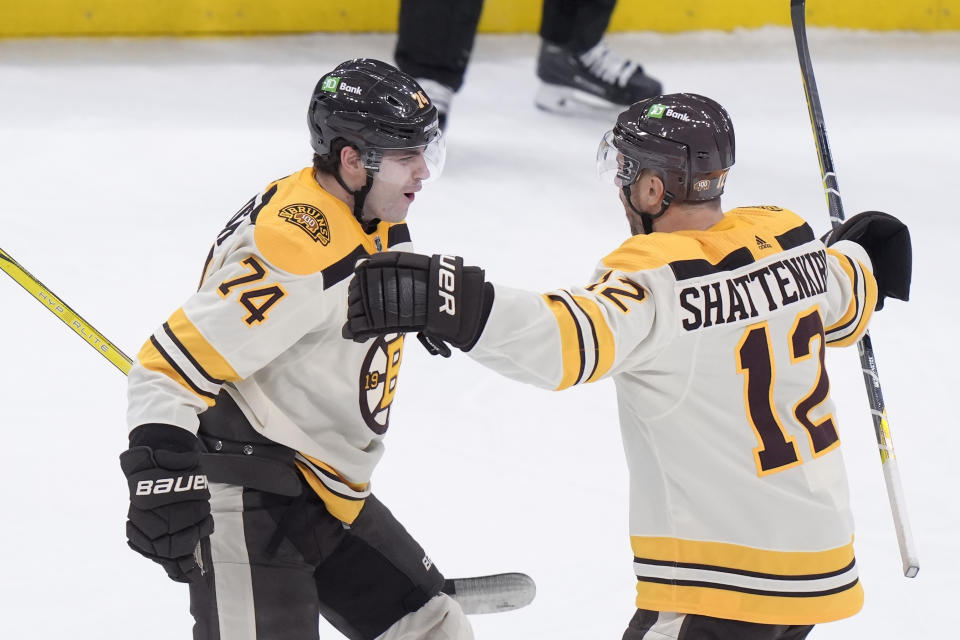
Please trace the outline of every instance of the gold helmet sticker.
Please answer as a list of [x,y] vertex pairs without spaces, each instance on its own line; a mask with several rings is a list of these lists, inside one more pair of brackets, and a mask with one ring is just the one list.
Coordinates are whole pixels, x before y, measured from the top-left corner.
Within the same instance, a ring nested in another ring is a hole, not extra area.
[[328,245],[331,238],[329,226],[323,213],[317,208],[308,204],[299,203],[286,206],[279,211],[279,216],[288,222],[300,228],[313,238],[314,242],[319,242],[324,246]]
[[430,103],[430,100],[422,90],[415,92],[411,92],[411,96],[416,100],[418,104],[418,108],[422,109],[427,107]]

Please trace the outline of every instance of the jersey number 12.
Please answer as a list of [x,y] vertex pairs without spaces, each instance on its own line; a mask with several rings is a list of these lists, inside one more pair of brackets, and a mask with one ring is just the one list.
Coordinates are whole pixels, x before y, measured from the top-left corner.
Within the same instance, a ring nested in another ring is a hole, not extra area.
[[[760,443],[753,453],[760,476],[778,472],[802,463],[795,438],[786,431],[774,406],[773,393],[775,370],[769,325],[764,322],[747,327],[737,347],[737,372],[745,376],[744,393],[748,417]],[[825,340],[823,322],[817,307],[799,313],[789,333],[791,365],[810,358],[813,340],[818,339],[818,369],[816,382],[804,398],[794,406],[792,417],[806,430],[814,458],[824,454],[840,444],[833,416],[827,416],[815,424],[809,416],[810,412],[828,398],[829,382],[825,367]]]

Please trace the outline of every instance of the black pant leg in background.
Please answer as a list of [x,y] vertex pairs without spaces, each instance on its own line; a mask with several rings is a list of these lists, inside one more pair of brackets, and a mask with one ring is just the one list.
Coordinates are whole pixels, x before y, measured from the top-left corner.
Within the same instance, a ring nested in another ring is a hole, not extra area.
[[547,42],[561,46],[579,54],[586,52],[600,41],[607,28],[617,0],[544,0],[543,13],[540,32],[541,37]]
[[429,78],[457,90],[461,87],[472,50],[484,0],[402,0],[400,4],[398,37],[394,56],[398,67],[403,71],[415,77]]
[[[678,640],[804,640],[813,628],[813,625],[782,625],[762,624],[690,614],[686,614],[677,635]],[[656,627],[660,614],[656,611],[638,609],[631,620],[621,640],[643,640],[648,637],[666,637],[656,631]],[[650,634],[652,628],[655,632]]]

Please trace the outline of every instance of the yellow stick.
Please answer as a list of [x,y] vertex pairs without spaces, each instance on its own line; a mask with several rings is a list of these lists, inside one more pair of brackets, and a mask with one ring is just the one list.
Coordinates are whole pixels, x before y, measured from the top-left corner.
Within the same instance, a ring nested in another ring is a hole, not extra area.
[[96,350],[125,374],[129,374],[132,364],[132,360],[71,308],[54,294],[7,253],[0,248],[0,268],[4,271]]

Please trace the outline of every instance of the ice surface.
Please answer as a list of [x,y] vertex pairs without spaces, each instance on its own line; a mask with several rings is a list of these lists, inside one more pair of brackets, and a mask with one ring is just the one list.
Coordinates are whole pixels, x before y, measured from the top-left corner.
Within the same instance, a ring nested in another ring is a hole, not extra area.
[[[0,41],[0,245],[130,355],[195,287],[209,245],[225,221],[268,182],[310,163],[305,106],[317,77],[343,59],[362,55],[391,59],[393,36],[314,35],[270,38],[30,40]],[[846,213],[881,208],[902,217],[912,228],[915,252],[913,301],[890,303],[874,322],[872,333],[921,565],[919,578],[904,579],[855,350],[832,351],[829,358],[858,528],[856,550],[867,602],[861,615],[815,630],[814,638],[940,637],[952,626],[960,571],[956,409],[957,287],[952,264],[957,238],[956,151],[960,146],[960,34],[869,33],[814,30],[809,38]],[[538,580],[537,600],[521,611],[474,618],[478,638],[618,639],[634,609],[634,583],[626,524],[626,480],[611,383],[554,394],[504,380],[462,356],[430,359],[415,342],[408,347],[385,458],[374,478],[376,490],[449,577],[524,570]],[[0,638],[189,638],[186,590],[124,546],[126,488],[116,458],[124,443],[125,378],[9,279],[0,276],[0,508]],[[465,87],[450,113],[447,171],[418,196],[409,220],[419,250],[460,253],[498,282],[542,290],[586,281],[596,261],[629,233],[615,191],[593,177],[596,144],[613,119],[573,120],[534,110],[536,37],[480,36]],[[639,59],[668,89],[708,94],[729,108],[737,128],[737,163],[728,182],[724,205],[779,204],[807,216],[818,233],[827,229],[826,211],[791,32],[777,28],[727,33],[617,35],[610,39],[616,50]]]

